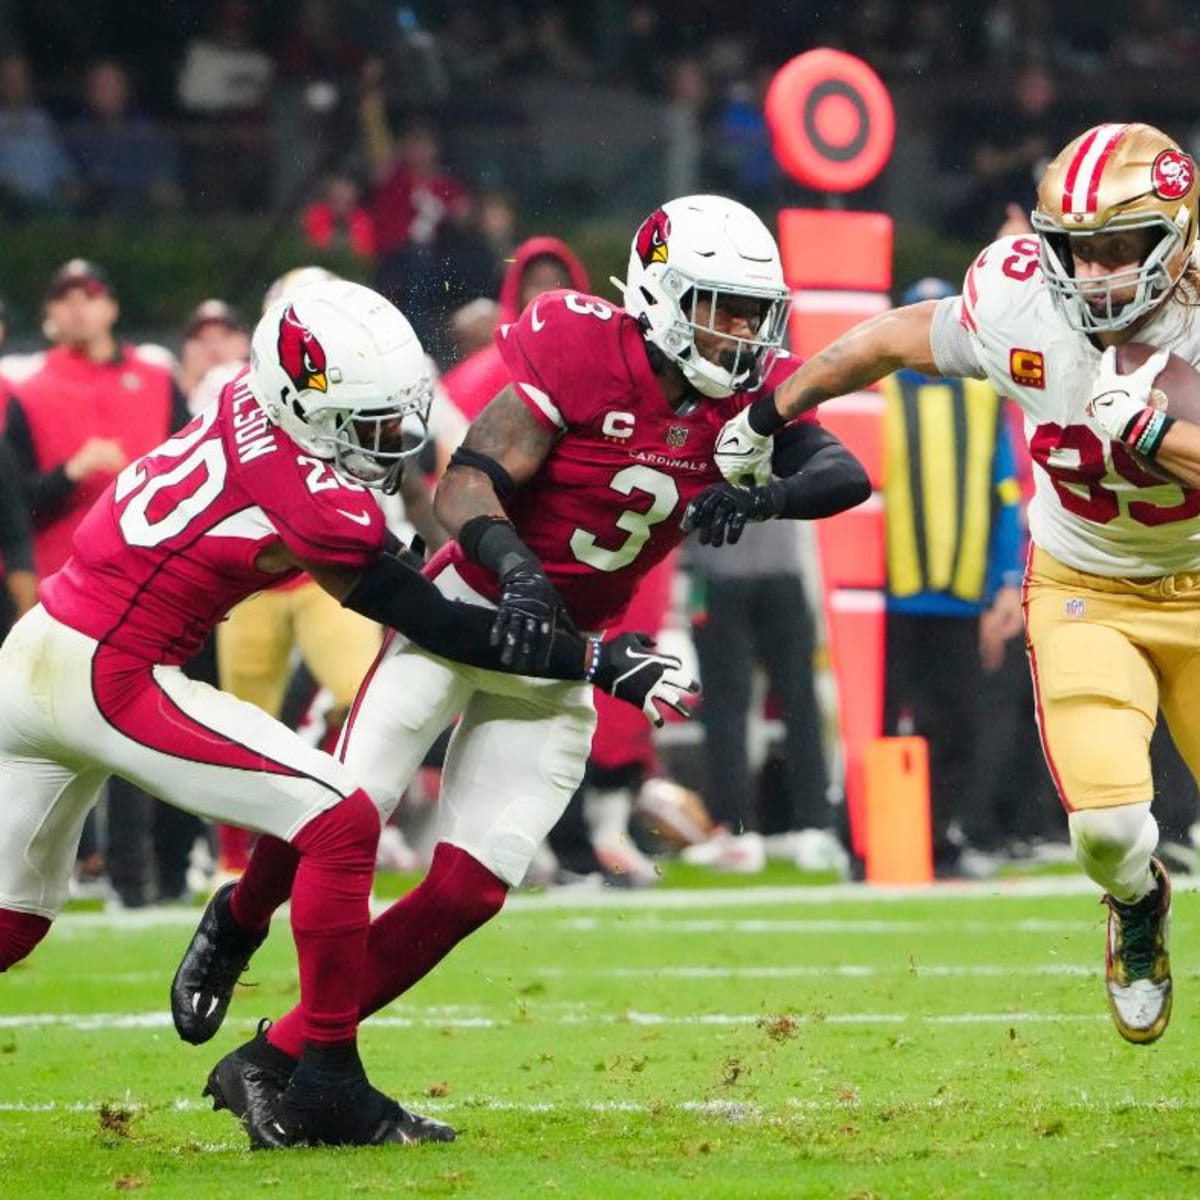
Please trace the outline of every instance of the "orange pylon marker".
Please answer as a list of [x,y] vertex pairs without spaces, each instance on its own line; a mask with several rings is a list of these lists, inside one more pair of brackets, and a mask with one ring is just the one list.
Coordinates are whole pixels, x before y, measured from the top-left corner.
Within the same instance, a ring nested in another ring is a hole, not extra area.
[[866,792],[866,840],[865,869],[867,883],[885,885],[930,883],[933,878],[932,847],[927,743],[923,737],[886,737],[877,739],[868,745],[865,758]]

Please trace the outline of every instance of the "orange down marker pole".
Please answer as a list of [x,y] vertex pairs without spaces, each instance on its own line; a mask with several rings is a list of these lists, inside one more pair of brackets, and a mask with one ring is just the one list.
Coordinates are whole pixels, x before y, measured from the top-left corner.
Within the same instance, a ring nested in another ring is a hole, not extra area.
[[865,765],[866,787],[866,880],[872,884],[928,884],[933,876],[927,742],[921,737],[890,737],[877,739],[867,747]]
[[[883,511],[878,492],[871,503],[817,525],[831,661],[839,693],[839,722],[845,760],[845,784],[852,849],[869,862],[874,857],[879,882],[922,882],[931,878],[929,859],[928,767],[919,770],[914,749],[897,756],[875,748],[882,734],[884,670],[884,584]],[[867,63],[838,50],[818,49],[796,56],[776,72],[763,105],[780,166],[807,187],[830,194],[857,191],[875,179],[890,158],[895,132],[894,111],[886,88]],[[887,214],[831,208],[823,210],[785,210],[779,213],[779,237],[785,277],[793,293],[790,332],[791,350],[802,358],[811,356],[852,325],[888,307],[892,276],[892,222]],[[881,486],[882,400],[869,392],[827,403],[817,415],[865,463],[875,489]],[[924,807],[923,821],[909,810]]]

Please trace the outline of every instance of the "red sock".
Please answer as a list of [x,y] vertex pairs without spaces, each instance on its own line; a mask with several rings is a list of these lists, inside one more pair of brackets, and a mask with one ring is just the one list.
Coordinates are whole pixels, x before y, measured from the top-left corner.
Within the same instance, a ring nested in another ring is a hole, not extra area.
[[298,953],[304,1041],[325,1043],[354,1040],[367,951],[370,893],[380,826],[378,809],[361,788],[333,808],[308,823],[293,839],[301,857],[292,892],[291,921]]
[[232,871],[241,871],[245,869],[249,860],[252,842],[256,835],[253,832],[237,826],[217,824],[218,853],[218,866],[222,869]]
[[0,973],[24,959],[48,932],[51,922],[47,917],[0,908]]
[[[427,877],[414,889],[379,916],[370,926],[367,962],[359,1014],[361,1020],[405,992],[434,968],[455,945],[501,910],[507,894],[507,885],[468,853],[447,843],[438,843]],[[298,1007],[270,1026],[267,1037],[277,1049],[298,1058],[304,1047],[303,1017]]]
[[274,912],[285,902],[292,893],[300,857],[297,846],[270,835],[263,834],[258,839],[244,873],[238,880],[229,898],[230,912],[237,924],[244,929],[252,931],[266,929]]

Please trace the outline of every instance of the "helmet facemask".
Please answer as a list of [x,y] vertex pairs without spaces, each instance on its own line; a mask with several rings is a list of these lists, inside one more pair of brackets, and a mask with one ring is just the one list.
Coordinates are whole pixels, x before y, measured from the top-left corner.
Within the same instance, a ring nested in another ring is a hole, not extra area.
[[[1117,217],[1099,230],[1067,232],[1036,210],[1031,219],[1040,241],[1042,271],[1049,289],[1070,328],[1083,333],[1112,332],[1127,328],[1153,310],[1177,284],[1188,264],[1188,255],[1183,253],[1184,235],[1163,216],[1156,214],[1124,221]],[[1098,278],[1076,279],[1071,239],[1138,230],[1158,231],[1161,235],[1140,262],[1132,263]],[[1131,287],[1135,290],[1127,299],[1118,299],[1116,294],[1128,292]],[[1088,302],[1099,299],[1104,303],[1098,306]]]
[[321,457],[331,459],[339,473],[363,486],[392,494],[398,489],[405,462],[420,454],[430,436],[428,420],[433,388],[425,378],[392,398],[387,406],[368,410],[321,409],[308,415],[305,421],[310,448]]
[[[666,339],[680,342],[680,350],[673,357],[690,384],[703,395],[716,397],[758,389],[772,368],[783,342],[791,298],[772,289],[758,291],[699,280],[687,287],[679,302],[679,315]],[[757,301],[757,315],[749,321],[753,336],[746,337],[718,328],[718,315],[731,299]],[[733,344],[720,352],[716,360],[706,357],[695,343],[698,332]],[[664,288],[672,287],[664,275]]]

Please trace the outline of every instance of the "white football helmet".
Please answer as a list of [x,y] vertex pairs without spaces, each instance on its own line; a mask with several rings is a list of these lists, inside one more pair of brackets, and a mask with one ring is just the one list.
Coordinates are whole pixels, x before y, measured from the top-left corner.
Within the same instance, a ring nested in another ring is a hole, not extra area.
[[[358,484],[388,492],[396,491],[404,462],[418,453],[429,435],[428,418],[433,386],[424,353],[407,319],[381,295],[359,284],[341,280],[313,284],[273,303],[260,319],[252,338],[249,381],[253,393],[270,420],[308,453],[332,461],[337,471]],[[415,419],[419,433],[414,439],[407,431]]]
[[[1152,310],[1168,296],[1187,268],[1197,236],[1197,202],[1200,195],[1195,162],[1169,136],[1146,124],[1107,124],[1094,127],[1072,141],[1048,166],[1039,185],[1037,206],[1030,218],[1039,236],[1043,276],[1060,310],[1072,328],[1083,333],[1124,330]],[[1142,261],[1099,278],[1076,279],[1070,239],[1125,230],[1150,230],[1155,240]],[[1131,299],[1121,301],[1115,293],[1134,289]]]
[[[670,201],[646,218],[634,237],[625,281],[612,280],[623,293],[625,309],[639,320],[646,338],[677,364],[691,386],[704,396],[718,398],[759,386],[777,356],[784,337],[790,302],[776,241],[762,221],[744,205],[716,195],[696,195]],[[752,337],[736,337],[713,329],[713,316],[726,297],[748,298],[760,302],[758,322]],[[697,329],[714,332],[737,345],[715,362],[699,354],[695,341]],[[708,301],[706,324],[697,323],[697,303]]]

